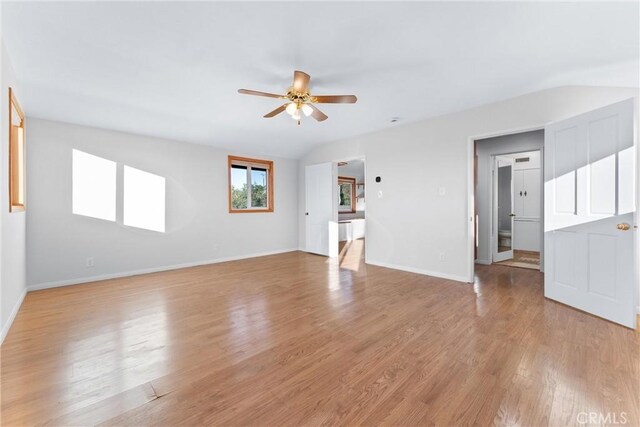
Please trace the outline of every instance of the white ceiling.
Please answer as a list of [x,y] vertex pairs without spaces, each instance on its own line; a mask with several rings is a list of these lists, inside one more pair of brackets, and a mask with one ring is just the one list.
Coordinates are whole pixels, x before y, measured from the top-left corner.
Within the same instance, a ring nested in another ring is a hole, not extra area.
[[[442,3],[237,2],[233,3],[77,2],[59,3],[3,2],[3,37],[22,86],[21,101],[28,115],[160,137],[224,147],[240,152],[297,158],[318,144],[471,107],[541,89],[568,84],[638,86],[638,2],[616,3]],[[261,116],[280,105],[279,100],[238,95],[238,87],[282,93],[290,84],[294,68],[311,74],[311,91],[316,94],[356,94],[360,100],[354,105],[322,105],[330,119],[320,124],[307,118],[300,127],[285,114],[269,120]],[[392,117],[402,118],[396,125],[389,122]]]

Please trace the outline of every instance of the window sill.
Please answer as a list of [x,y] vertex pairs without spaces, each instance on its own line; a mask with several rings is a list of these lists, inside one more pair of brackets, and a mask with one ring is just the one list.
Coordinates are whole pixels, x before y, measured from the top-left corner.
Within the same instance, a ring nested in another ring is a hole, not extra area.
[[233,210],[229,210],[229,213],[273,213],[273,208],[268,208],[270,209],[251,209]]

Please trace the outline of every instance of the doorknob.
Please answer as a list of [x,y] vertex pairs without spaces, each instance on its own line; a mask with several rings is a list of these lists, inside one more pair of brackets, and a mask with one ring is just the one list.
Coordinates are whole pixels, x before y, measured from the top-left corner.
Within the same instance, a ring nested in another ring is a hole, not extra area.
[[627,223],[621,223],[617,224],[617,229],[622,231],[626,231],[630,229],[630,225]]
[[512,213],[510,213],[509,216],[511,217],[515,217],[516,215]]
[[307,216],[310,214],[307,212],[305,212],[305,215]]

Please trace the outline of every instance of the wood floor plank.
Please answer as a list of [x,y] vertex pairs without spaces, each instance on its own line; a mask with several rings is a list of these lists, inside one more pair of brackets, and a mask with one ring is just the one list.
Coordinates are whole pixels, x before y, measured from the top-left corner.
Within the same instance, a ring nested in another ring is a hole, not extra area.
[[1,349],[1,425],[425,425],[577,425],[579,412],[624,413],[628,425],[640,425],[640,334],[544,298],[541,272],[504,266],[478,266],[475,284],[467,284],[367,265],[363,263],[362,241],[343,246],[338,261],[298,252],[39,291],[29,293]]

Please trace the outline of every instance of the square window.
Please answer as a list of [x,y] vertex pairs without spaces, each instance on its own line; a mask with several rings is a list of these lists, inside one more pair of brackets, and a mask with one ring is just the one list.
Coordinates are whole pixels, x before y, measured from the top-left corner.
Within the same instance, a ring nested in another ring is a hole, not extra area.
[[229,174],[229,213],[252,212],[273,212],[273,162],[270,161],[229,156],[228,160]]

